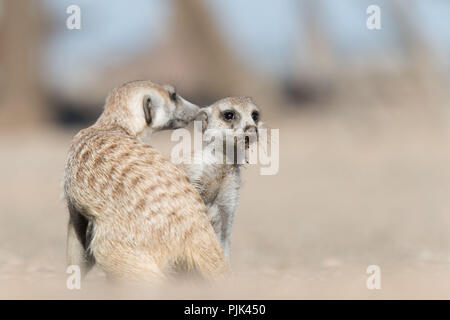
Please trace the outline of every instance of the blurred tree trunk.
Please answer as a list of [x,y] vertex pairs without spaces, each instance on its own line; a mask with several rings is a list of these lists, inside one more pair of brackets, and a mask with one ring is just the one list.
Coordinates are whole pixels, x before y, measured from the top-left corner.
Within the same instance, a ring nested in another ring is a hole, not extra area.
[[448,91],[448,89],[442,86],[442,82],[435,63],[438,60],[429,44],[426,41],[421,33],[421,29],[416,27],[417,1],[404,1],[400,2],[399,0],[390,2],[392,10],[400,36],[400,44],[405,53],[407,65],[400,85],[410,88],[414,91],[422,93],[422,97],[429,99],[423,102],[424,105],[428,104],[430,99],[434,99],[437,94]]
[[201,65],[200,72],[204,72],[201,86],[206,90],[219,94],[239,94],[246,85],[246,79],[253,78],[236,60],[227,44],[226,40],[217,27],[217,23],[209,11],[203,0],[174,0],[174,13],[172,29],[172,36],[176,39],[175,41],[187,50],[193,50],[195,58]]
[[2,2],[2,14],[0,20],[0,90],[1,94],[0,103],[0,117],[2,124],[19,125],[28,125],[39,122],[46,118],[42,93],[39,83],[38,71],[39,65],[39,52],[41,36],[40,7],[41,3],[27,0],[7,0]]
[[334,62],[333,51],[330,45],[331,43],[325,29],[321,23],[322,19],[319,14],[320,10],[320,1],[314,0],[305,0],[301,2],[300,14],[301,12],[301,21],[303,21],[303,27],[305,31],[306,43],[306,49],[301,47],[301,50],[307,52],[308,66],[308,72],[312,72],[319,75],[331,73],[334,67]]
[[416,12],[417,4],[413,1],[404,2],[394,1],[390,3],[393,15],[396,22],[396,27],[400,35],[401,46],[403,50],[405,50],[408,61],[409,68],[418,72],[425,72],[431,68],[431,62],[433,59],[433,55],[428,45],[421,35],[420,30],[414,26],[417,19],[414,15]]
[[101,77],[100,85],[95,88],[98,92],[101,87],[102,96],[106,90],[123,82],[123,78],[134,79],[151,79],[159,83],[169,83],[175,85],[183,95],[201,105],[206,105],[226,96],[235,95],[248,95],[257,97],[260,102],[268,97],[277,99],[278,89],[272,80],[267,77],[262,77],[253,69],[236,58],[220,28],[206,1],[202,0],[172,0],[171,14],[165,37],[157,47],[143,50],[123,64],[106,68]]
[[285,84],[285,93],[288,99],[302,106],[308,103],[316,103],[328,97],[332,88],[336,70],[334,53],[329,36],[326,30],[322,24],[323,19],[320,16],[320,8],[321,2],[317,0],[303,0],[298,2],[300,19],[304,33],[305,39],[297,44],[297,51],[293,57],[293,67]]

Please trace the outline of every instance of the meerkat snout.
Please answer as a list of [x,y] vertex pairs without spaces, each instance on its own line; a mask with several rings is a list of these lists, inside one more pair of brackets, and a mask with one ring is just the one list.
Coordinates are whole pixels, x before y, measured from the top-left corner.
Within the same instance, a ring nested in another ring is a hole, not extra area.
[[132,81],[113,89],[106,101],[104,112],[97,122],[101,127],[119,127],[123,128],[130,134],[134,136],[139,136],[145,131],[158,131],[183,127],[192,122],[200,110],[198,106],[184,99],[176,92],[175,88],[169,85],[160,85],[147,81]]
[[258,138],[258,127],[255,125],[247,125],[244,129],[244,133],[246,136],[246,137],[250,136],[254,136],[254,137]]
[[180,128],[185,126],[195,119],[200,109],[198,106],[186,100],[178,94],[176,93],[175,88],[169,86],[165,86],[165,87],[169,93],[170,101],[176,105],[171,118],[168,122],[165,128],[172,129]]
[[257,129],[256,125],[248,125],[244,128],[244,132],[249,133],[255,133],[255,134],[257,133]]

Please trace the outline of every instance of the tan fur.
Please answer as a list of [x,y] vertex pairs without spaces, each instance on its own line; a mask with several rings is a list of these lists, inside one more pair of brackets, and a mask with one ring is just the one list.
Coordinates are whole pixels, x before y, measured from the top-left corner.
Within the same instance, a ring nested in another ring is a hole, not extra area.
[[[236,163],[228,164],[224,163],[220,164],[215,163],[211,164],[205,162],[206,154],[203,154],[203,163],[185,164],[181,166],[188,175],[190,180],[200,194],[206,206],[208,215],[220,241],[225,254],[230,259],[231,233],[234,217],[238,202],[239,194],[239,189],[241,184],[240,171],[242,164]],[[229,97],[216,102],[211,106],[203,109],[199,114],[198,118],[203,120],[203,132],[209,129],[214,130],[225,135],[225,130],[232,130],[233,134],[238,140],[242,142],[246,134],[253,134],[257,136],[258,131],[257,128],[261,125],[261,121],[254,121],[250,115],[255,111],[259,112],[258,108],[249,97]],[[223,117],[223,112],[233,110],[236,115],[236,119],[229,121],[225,121]],[[203,148],[205,148],[209,144],[204,142]]]
[[[65,172],[65,194],[71,214],[71,225],[80,216],[86,219],[88,225],[86,234],[80,234],[86,250],[85,256],[71,244],[68,248],[72,253],[72,260],[77,260],[77,255],[88,261],[84,268],[88,270],[92,259],[112,278],[119,279],[152,281],[169,277],[174,270],[196,271],[208,278],[214,278],[223,274],[228,268],[219,243],[205,213],[206,209],[199,195],[184,173],[150,146],[140,141],[137,137],[147,128],[139,109],[130,106],[145,94],[150,94],[167,108],[171,109],[168,92],[164,88],[148,81],[139,81],[126,84],[114,90],[108,99],[103,113],[94,125],[79,132],[74,138],[70,150]],[[75,234],[80,235],[69,226],[69,236]],[[162,122],[156,125],[162,128],[168,128]],[[191,121],[190,116],[185,116],[185,122]]]

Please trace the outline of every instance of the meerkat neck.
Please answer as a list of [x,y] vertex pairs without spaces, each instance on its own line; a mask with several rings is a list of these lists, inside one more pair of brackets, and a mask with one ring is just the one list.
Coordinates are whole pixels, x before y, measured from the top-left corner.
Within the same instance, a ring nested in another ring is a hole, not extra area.
[[243,165],[235,162],[231,163],[230,158],[226,154],[224,147],[223,152],[221,159],[216,157],[212,154],[210,149],[211,143],[204,143],[202,150],[202,165],[205,170],[214,170],[218,172],[231,172],[239,169]]
[[130,136],[136,138],[143,141],[148,140],[152,133],[151,127],[146,128],[141,132],[136,132],[133,128],[129,126],[122,120],[115,117],[112,117],[106,114],[102,114],[97,121],[92,127],[98,130],[107,131],[121,131]]
[[92,127],[98,130],[107,131],[114,131],[119,130],[123,131],[129,135],[133,136],[137,136],[128,128],[124,126],[118,121],[116,121],[115,117],[110,117],[104,114],[102,114],[98,119],[97,121]]

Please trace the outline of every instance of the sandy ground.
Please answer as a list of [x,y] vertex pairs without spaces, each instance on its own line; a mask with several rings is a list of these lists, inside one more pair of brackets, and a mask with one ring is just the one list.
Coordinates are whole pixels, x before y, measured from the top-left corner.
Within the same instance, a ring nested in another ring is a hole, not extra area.
[[[249,167],[244,174],[242,191],[234,228],[232,251],[233,277],[224,283],[205,285],[172,284],[149,288],[111,285],[100,270],[95,270],[83,281],[81,290],[66,289],[65,258],[65,237],[68,215],[61,197],[61,180],[68,146],[74,132],[51,128],[18,132],[0,132],[1,157],[0,206],[0,298],[186,298],[285,298],[289,299],[334,298],[450,298],[450,167],[450,114],[440,111],[430,112],[380,109],[372,112],[355,112],[351,110],[323,114],[293,113],[284,119],[275,119],[270,123],[272,128],[280,128],[280,172],[273,176],[260,176],[258,167]],[[368,290],[366,286],[366,267],[374,264],[381,268],[381,290]],[[155,137],[153,144],[167,154],[171,150],[167,133]]]

